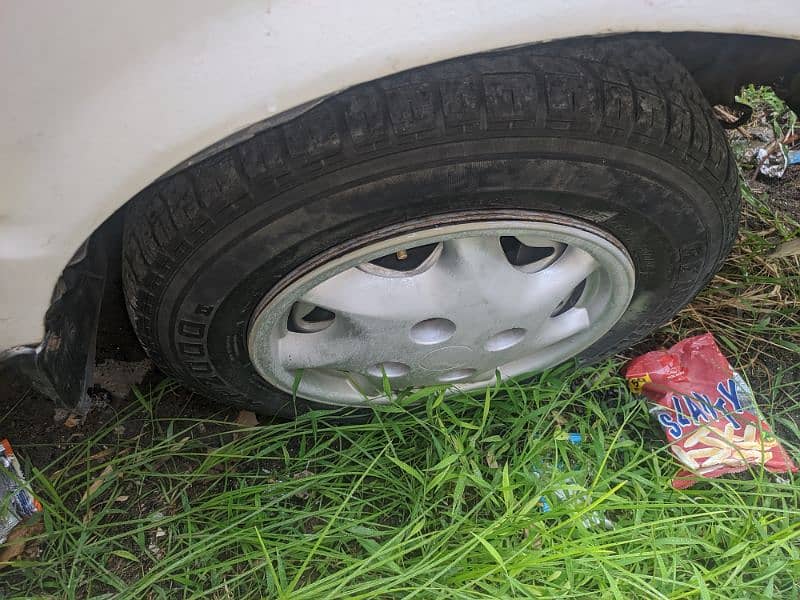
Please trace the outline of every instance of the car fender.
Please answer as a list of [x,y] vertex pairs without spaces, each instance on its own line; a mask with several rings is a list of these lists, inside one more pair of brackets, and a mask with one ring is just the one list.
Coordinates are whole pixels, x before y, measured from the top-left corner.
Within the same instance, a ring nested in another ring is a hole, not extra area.
[[147,0],[56,2],[34,0],[5,8],[0,24],[0,74],[4,83],[0,114],[0,281],[0,349],[42,340],[44,318],[57,280],[78,247],[116,210],[160,175],[236,131],[352,85],[451,57],[552,39],[636,31],[714,31],[797,38],[800,7],[774,0],[760,3],[757,10],[745,0],[695,2],[652,0],[507,0],[503,1],[425,0],[382,2],[303,0],[266,0],[170,2]]

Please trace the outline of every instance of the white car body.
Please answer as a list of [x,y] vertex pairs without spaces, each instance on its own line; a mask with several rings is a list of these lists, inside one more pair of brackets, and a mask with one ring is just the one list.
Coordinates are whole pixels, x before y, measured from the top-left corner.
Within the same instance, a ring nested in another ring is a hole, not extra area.
[[5,4],[0,10],[0,68],[4,89],[0,103],[0,315],[0,349],[37,342],[43,335],[43,320],[57,279],[76,249],[104,220],[148,184],[204,148],[249,125],[360,82],[448,58],[522,44],[569,37],[639,31],[708,31],[799,38],[800,5],[791,2],[738,0],[503,0],[491,2],[479,0],[330,1],[312,0],[167,1],[31,0]]

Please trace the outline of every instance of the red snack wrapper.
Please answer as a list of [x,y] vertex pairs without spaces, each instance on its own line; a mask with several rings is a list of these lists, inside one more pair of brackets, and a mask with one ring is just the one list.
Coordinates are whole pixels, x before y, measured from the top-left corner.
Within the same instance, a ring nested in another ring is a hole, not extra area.
[[685,489],[697,482],[697,476],[711,478],[747,470],[752,465],[762,465],[772,473],[794,472],[798,470],[761,415],[756,405],[752,391],[739,374],[735,372],[720,351],[711,333],[682,340],[668,350],[651,352],[630,361],[625,374],[632,392],[643,392],[653,404],[651,410],[666,434],[672,453],[686,468],[679,471],[671,483],[675,489]]

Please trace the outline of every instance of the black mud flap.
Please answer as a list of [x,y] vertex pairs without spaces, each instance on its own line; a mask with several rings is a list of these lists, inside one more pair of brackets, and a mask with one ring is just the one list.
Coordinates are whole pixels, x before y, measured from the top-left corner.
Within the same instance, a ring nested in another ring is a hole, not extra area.
[[63,272],[57,283],[50,306],[45,316],[45,333],[42,342],[36,347],[17,347],[0,353],[0,358],[4,366],[15,367],[28,377],[38,390],[61,404],[80,411],[88,410],[87,390],[92,382],[98,322],[103,297],[108,261],[106,249],[101,233],[97,232],[85,242],[73,257]]

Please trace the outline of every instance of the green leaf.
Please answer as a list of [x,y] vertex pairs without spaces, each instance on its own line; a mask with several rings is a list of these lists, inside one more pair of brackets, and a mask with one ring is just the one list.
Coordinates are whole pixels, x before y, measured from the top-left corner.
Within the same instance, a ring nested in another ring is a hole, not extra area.
[[514,504],[514,499],[513,492],[510,481],[508,466],[509,466],[507,461],[503,466],[502,477],[502,489],[506,510],[508,512],[510,512]]
[[115,550],[110,553],[124,559],[135,562],[140,562],[139,558],[130,552],[126,550]]
[[406,473],[411,476],[424,485],[425,483],[425,479],[419,471],[398,458],[394,457],[390,455],[387,455],[387,458]]
[[495,547],[491,544],[484,538],[475,532],[471,532],[473,536],[477,539],[492,557],[503,570],[506,571],[505,563],[502,557]]

